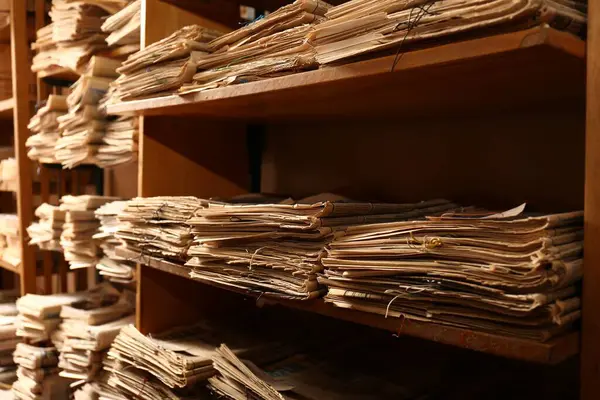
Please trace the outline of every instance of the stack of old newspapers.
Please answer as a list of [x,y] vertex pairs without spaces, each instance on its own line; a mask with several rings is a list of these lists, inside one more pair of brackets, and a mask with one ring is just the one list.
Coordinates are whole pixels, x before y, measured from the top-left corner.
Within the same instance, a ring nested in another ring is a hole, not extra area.
[[60,136],[59,125],[58,118],[66,114],[68,110],[67,101],[67,97],[60,95],[50,95],[43,106],[39,108],[30,121],[28,127],[33,134],[29,136],[25,144],[29,148],[28,155],[30,159],[44,163],[56,163],[55,150],[56,143]]
[[54,206],[47,203],[44,203],[35,210],[35,216],[39,218],[38,222],[35,222],[26,229],[30,238],[30,244],[39,246],[39,249],[53,251],[62,251],[60,244],[60,238],[65,220],[67,211],[61,210],[59,206]]

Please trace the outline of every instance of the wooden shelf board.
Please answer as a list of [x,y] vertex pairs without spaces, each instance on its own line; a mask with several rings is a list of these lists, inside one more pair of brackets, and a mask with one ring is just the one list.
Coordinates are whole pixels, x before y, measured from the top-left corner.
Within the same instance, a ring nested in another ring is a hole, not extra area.
[[276,78],[226,87],[182,96],[176,95],[130,101],[108,106],[108,114],[137,113],[141,115],[188,115],[261,119],[335,117],[413,116],[452,115],[528,107],[563,106],[575,103],[583,105],[585,90],[585,42],[575,36],[546,27],[536,27],[527,30],[462,41],[403,53],[394,71],[390,72],[395,56],[383,57]]
[[[406,335],[508,358],[543,364],[557,364],[579,353],[579,332],[571,332],[544,343],[515,338],[505,337],[492,334],[430,323],[409,321],[396,318],[386,318],[380,315],[345,309],[325,303],[323,299],[318,299],[307,301],[289,301],[261,298],[261,304],[282,306],[300,310],[393,332],[398,335]],[[134,251],[122,249],[118,249],[116,254],[130,260],[186,279],[191,279],[189,275],[191,268],[144,255],[140,255]],[[252,296],[244,292],[238,292],[243,295]]]
[[0,119],[4,120],[13,118],[14,100],[14,98],[8,98],[10,99],[0,100]]
[[59,86],[65,86],[78,80],[80,75],[74,71],[70,69],[61,67],[57,67],[47,70],[41,71],[37,73],[38,78],[45,80],[48,83],[53,84]]
[[0,258],[0,267],[4,269],[12,272],[16,274],[20,274],[20,267],[18,266],[16,266]]

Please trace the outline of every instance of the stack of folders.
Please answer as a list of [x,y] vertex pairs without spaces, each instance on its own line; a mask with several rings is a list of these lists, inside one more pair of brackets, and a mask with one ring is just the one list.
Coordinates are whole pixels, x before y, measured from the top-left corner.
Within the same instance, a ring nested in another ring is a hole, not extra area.
[[193,83],[180,88],[182,93],[187,93],[220,87],[242,82],[253,81],[296,72],[316,67],[316,52],[309,38],[316,25],[324,21],[324,15],[331,6],[322,0],[297,0],[291,4],[284,6],[262,18],[235,31],[222,36],[214,40],[209,44],[212,54],[204,55],[195,61],[198,73],[193,76]]
[[322,262],[326,269],[320,282],[330,288],[324,300],[340,307],[422,322],[427,322],[540,341],[544,341],[568,329],[581,317],[581,303],[576,286],[583,274],[583,212],[532,216],[524,215],[522,206],[501,214],[453,213],[422,220],[348,227],[344,236],[335,238]]
[[114,102],[147,96],[180,88],[183,83],[190,81],[196,70],[195,62],[210,51],[209,42],[220,36],[222,32],[197,25],[192,25],[181,29],[164,39],[147,46],[142,50],[130,56],[117,71],[121,74],[114,84],[113,98],[110,102]]
[[326,289],[316,281],[318,274],[322,272],[321,258],[325,255],[326,246],[348,226],[368,222],[389,221],[420,217],[429,213],[440,213],[457,206],[444,200],[435,200],[413,204],[382,204],[349,202],[331,195],[323,195],[305,199],[299,203],[288,201],[276,204],[229,204],[213,202],[195,212],[195,216],[186,222],[192,227],[194,241],[188,252],[189,260],[186,265],[192,267],[191,278],[232,290],[279,298],[305,300],[321,296]]
[[19,233],[19,217],[15,214],[0,214],[0,258],[11,265],[16,267],[20,265],[21,261],[21,241]]
[[94,295],[85,300],[62,307],[61,316],[63,320],[59,328],[62,332],[65,339],[61,348],[58,367],[61,368],[60,376],[71,379],[87,381],[93,380],[102,369],[102,363],[107,350],[111,345],[121,328],[134,322],[134,294],[128,291],[120,292],[105,284],[101,296]]
[[94,196],[88,195],[76,196],[66,195],[61,198],[61,202],[60,209],[66,212],[65,222],[60,242],[65,254],[65,259],[69,262],[71,269],[94,267],[99,259],[99,248],[93,237],[98,231],[100,225],[95,216],[94,211],[101,206],[107,203],[118,200],[118,198],[103,196]]
[[130,54],[139,50],[140,40],[141,14],[141,0],[134,0],[120,11],[109,17],[105,20],[101,27],[102,31],[108,34],[106,41],[109,47],[113,47],[117,46],[127,50],[120,54]]
[[56,158],[62,163],[64,167],[71,168],[81,164],[95,164],[97,150],[102,144],[107,122],[104,116],[98,108],[98,104],[108,90],[110,82],[117,77],[116,68],[120,65],[119,61],[103,57],[94,56],[90,61],[85,72],[73,85],[67,98],[68,113],[58,118],[61,136],[56,145]]
[[108,48],[105,40],[107,35],[101,30],[101,26],[107,17],[119,11],[127,4],[127,0],[84,0],[80,1],[60,0],[53,0],[50,15],[52,20],[51,24],[38,30],[36,43],[32,47],[37,53],[33,59],[32,68],[33,72],[50,71],[54,68],[59,67],[67,68],[78,73],[82,71],[92,55]]
[[117,216],[122,224],[114,235],[124,242],[127,249],[140,256],[149,256],[176,262],[183,264],[187,259],[187,250],[191,243],[193,238],[190,227],[184,223],[193,216],[194,212],[203,207],[206,202],[194,197],[153,197],[149,198],[136,198],[129,201],[123,211]]
[[[227,340],[234,352],[240,356],[262,361],[272,359],[269,350],[280,350],[280,345],[269,336],[241,334],[245,330],[240,326],[233,327],[216,324],[201,323],[196,325],[176,328],[158,335],[144,336],[132,325],[123,328],[111,347],[105,368],[110,372],[109,385],[125,395],[135,397],[139,396],[143,399],[179,399],[186,390],[203,387],[207,379],[216,373],[211,359],[216,355],[216,348],[222,340]],[[193,398],[203,398],[199,392]]]
[[8,303],[0,303],[0,383],[11,384],[16,380],[16,367],[12,355],[17,345],[22,340],[16,336],[16,324],[17,310],[16,305],[13,301]]
[[60,136],[59,125],[58,118],[66,114],[68,110],[67,97],[59,95],[50,95],[43,106],[39,108],[28,124],[28,129],[34,134],[29,136],[25,144],[29,148],[28,155],[30,159],[44,163],[56,163],[55,150],[56,143]]
[[474,3],[457,0],[408,2],[403,0],[372,1],[368,0],[353,0],[330,9],[325,15],[327,21],[317,27],[311,37],[318,53],[317,59],[320,64],[330,64],[368,53],[407,46],[417,41],[430,40],[484,28],[522,29],[529,26],[547,23],[578,34],[585,31],[586,21],[586,8],[583,1],[559,2],[544,0],[529,1],[525,0],[492,0]]
[[137,117],[125,116],[121,116],[115,120],[109,121],[106,123],[104,136],[95,156],[97,165],[102,168],[106,168],[121,164],[137,161],[138,149],[138,140],[139,134],[138,123],[139,119]]
[[[10,157],[0,161],[0,190],[5,191],[17,192],[18,188],[18,167],[15,157]],[[10,150],[12,152],[12,148],[9,148]]]
[[66,211],[60,209],[60,207],[51,205],[47,203],[44,203],[35,210],[35,216],[39,218],[39,221],[33,223],[26,229],[30,238],[30,244],[39,246],[39,249],[51,251],[62,251],[60,244],[60,238],[65,221],[66,215]]
[[99,232],[93,236],[98,241],[103,252],[103,256],[95,266],[101,275],[116,283],[127,284],[131,284],[135,279],[135,263],[124,258],[118,255],[116,250],[123,245],[122,241],[115,237],[122,224],[117,217],[123,212],[127,205],[127,201],[115,201],[102,206],[95,211],[95,216],[100,222]]
[[68,382],[58,377],[58,348],[60,343],[53,344],[50,340],[60,323],[60,314],[62,306],[71,304],[85,299],[85,292],[76,294],[68,294],[40,295],[28,294],[18,299],[17,304],[18,315],[16,323],[18,336],[25,337],[30,344],[19,343],[14,354],[14,360],[18,367],[17,374],[19,380],[12,385],[15,398],[25,400],[48,398],[68,398]]
[[58,359],[58,352],[56,348],[52,346],[36,346],[23,343],[18,343],[14,355],[14,362],[18,365],[17,372],[18,380],[13,384],[12,389],[15,399],[24,400],[41,400],[45,398],[68,398],[68,386],[67,382],[58,376],[58,371],[57,367]]

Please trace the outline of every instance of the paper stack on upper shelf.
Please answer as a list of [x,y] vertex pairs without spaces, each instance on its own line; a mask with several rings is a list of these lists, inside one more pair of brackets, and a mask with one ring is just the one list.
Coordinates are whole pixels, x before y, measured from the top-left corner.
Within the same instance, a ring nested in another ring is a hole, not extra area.
[[0,190],[5,191],[17,192],[18,188],[18,166],[15,157],[10,157],[0,161]]
[[98,240],[105,256],[97,262],[96,267],[100,274],[113,282],[125,284],[131,284],[135,279],[135,263],[117,255],[116,249],[124,244],[114,236],[122,224],[117,218],[127,206],[127,201],[115,201],[102,206],[95,211],[95,216],[100,222],[99,232],[94,235],[94,239]]
[[95,378],[102,368],[102,364],[106,351],[111,345],[121,328],[134,322],[133,314],[135,299],[134,293],[126,291],[121,293],[109,285],[103,285],[100,289],[86,300],[62,307],[61,316],[63,321],[59,327],[65,338],[61,349],[59,360],[60,376],[71,379],[89,381]]
[[50,95],[43,106],[39,108],[28,124],[28,129],[34,134],[27,138],[26,146],[30,148],[28,152],[28,157],[33,160],[43,163],[56,163],[55,150],[56,143],[60,136],[59,125],[58,118],[66,114],[68,110],[67,97],[60,95]]
[[38,245],[42,250],[55,251],[62,251],[60,244],[60,238],[67,213],[58,206],[54,206],[47,203],[44,203],[35,210],[35,215],[40,220],[31,224],[27,229],[31,245]]
[[93,237],[98,231],[100,224],[95,216],[94,211],[101,206],[112,201],[118,200],[118,198],[105,196],[94,196],[88,195],[76,196],[66,195],[61,198],[60,210],[66,211],[65,225],[64,223],[60,242],[65,254],[65,259],[69,262],[71,269],[94,267],[99,259],[99,248]]
[[181,94],[220,87],[243,82],[253,81],[296,72],[317,66],[314,48],[308,38],[318,24],[324,21],[323,17],[331,5],[321,0],[297,0],[293,3],[282,7],[274,12],[235,31],[224,35],[212,41],[209,46],[214,53],[206,55],[195,61],[199,72],[193,76],[193,83],[183,86],[180,90]]
[[141,0],[134,0],[120,11],[109,17],[105,20],[101,27],[102,31],[109,34],[106,38],[106,41],[109,46],[130,46],[138,49],[134,51],[139,51],[141,20]]
[[196,25],[191,25],[178,30],[168,37],[150,45],[128,57],[121,67],[116,70],[122,75],[112,84],[114,89],[110,103],[146,96],[168,91],[175,91],[185,82],[190,81],[196,70],[195,61],[209,52],[208,42],[220,36],[222,32]]
[[428,322],[532,340],[543,341],[568,329],[580,316],[581,302],[575,285],[582,278],[583,228],[583,212],[534,216],[523,214],[523,206],[502,214],[451,213],[423,220],[348,227],[344,234],[333,241],[323,262],[326,275],[318,280],[330,289],[324,300],[340,307],[422,322]]
[[383,50],[396,49],[400,51],[414,42],[434,39],[484,28],[522,29],[526,27],[545,23],[556,24],[558,28],[576,33],[584,32],[587,18],[585,12],[581,11],[581,1],[568,2],[557,2],[545,0],[491,0],[476,2],[466,2],[459,0],[409,2],[402,0],[388,0],[375,2],[368,0],[353,0],[332,8],[325,14],[327,21],[317,27],[311,38],[316,45],[317,59],[320,64],[327,64],[344,60],[364,54]]
[[187,252],[191,258],[185,265],[192,267],[191,277],[207,283],[246,293],[289,299],[308,299],[318,297],[324,293],[325,288],[317,283],[317,276],[322,270],[321,259],[325,254],[325,249],[338,232],[349,226],[361,223],[417,218],[428,213],[440,213],[457,206],[444,200],[437,200],[412,204],[391,204],[355,203],[330,195],[321,195],[295,203],[289,201],[277,204],[228,204],[211,202],[208,206],[197,210],[187,224],[193,226],[194,242]]
[[108,48],[105,40],[107,36],[100,28],[107,17],[119,11],[128,4],[126,0],[83,0],[79,1],[63,0],[53,0],[50,15],[53,23],[38,30],[36,42],[31,46],[37,53],[33,59],[32,68],[33,72],[49,71],[57,67],[67,68],[81,74],[91,56]]
[[4,261],[15,267],[19,266],[21,262],[21,242],[19,232],[19,220],[17,215],[13,214],[0,214],[0,258]]
[[86,71],[71,88],[67,100],[69,112],[58,118],[61,136],[56,145],[56,157],[66,168],[71,168],[83,163],[92,164],[96,163],[96,154],[102,143],[107,121],[98,108],[98,104],[108,90],[110,82],[117,76],[116,69],[121,62],[103,57],[94,56],[88,65]]

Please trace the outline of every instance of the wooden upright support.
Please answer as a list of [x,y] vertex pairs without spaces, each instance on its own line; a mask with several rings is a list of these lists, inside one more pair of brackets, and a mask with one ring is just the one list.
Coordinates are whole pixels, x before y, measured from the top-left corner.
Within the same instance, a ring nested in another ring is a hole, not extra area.
[[31,224],[33,215],[32,163],[27,156],[27,151],[25,144],[28,134],[27,124],[30,118],[29,87],[30,65],[28,55],[27,20],[26,10],[27,2],[22,0],[11,0],[11,19],[12,71],[12,87],[14,102],[14,141],[15,155],[18,165],[18,178],[17,209],[19,217],[19,224],[22,259],[20,271],[21,279],[21,294],[36,292],[36,266],[33,248],[28,243],[26,228]]

